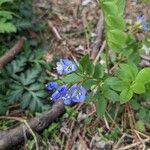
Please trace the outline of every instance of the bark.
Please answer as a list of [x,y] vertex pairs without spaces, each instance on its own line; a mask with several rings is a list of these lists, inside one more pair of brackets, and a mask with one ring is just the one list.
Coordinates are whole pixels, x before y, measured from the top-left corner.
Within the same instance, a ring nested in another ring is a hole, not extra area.
[[[0,132],[0,150],[10,149],[13,146],[17,145],[21,143],[25,140],[26,137],[31,137],[31,135],[29,131],[26,127],[26,125],[22,123],[22,124],[13,129],[12,129],[5,131]],[[52,122],[62,114],[64,110],[64,105],[63,101],[58,101],[60,102],[55,103],[50,111],[48,111],[42,114],[42,116],[33,118],[31,120],[27,121],[30,127],[33,131],[34,132],[41,132],[41,131],[49,126],[51,122]]]
[[20,38],[18,42],[7,52],[1,57],[0,58],[0,69],[2,69],[7,63],[11,61],[14,57],[15,56],[20,52],[22,47],[25,40],[25,38],[23,37],[21,38]]

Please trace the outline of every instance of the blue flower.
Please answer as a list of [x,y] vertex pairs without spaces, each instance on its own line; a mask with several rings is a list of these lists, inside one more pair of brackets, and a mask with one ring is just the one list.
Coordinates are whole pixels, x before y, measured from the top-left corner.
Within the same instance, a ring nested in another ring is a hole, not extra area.
[[63,97],[62,96],[62,100],[63,100],[65,105],[70,105],[72,102],[71,95],[67,94]]
[[71,101],[76,103],[79,102],[84,102],[86,97],[86,92],[85,88],[84,88],[81,86],[73,85],[69,90],[69,91],[71,95]]
[[58,88],[51,96],[52,101],[54,101],[54,102],[58,100],[62,99],[62,97],[64,97],[67,91],[67,86],[65,85],[63,85],[59,87]]
[[73,72],[76,71],[77,67],[73,62],[68,59],[60,59],[60,61],[56,63],[57,67],[56,66],[57,71],[60,75],[64,74],[68,74]]
[[58,85],[57,84],[56,82],[50,82],[46,84],[46,86],[47,90],[51,90],[56,89]]
[[146,32],[148,31],[148,25],[144,17],[145,16],[138,16],[136,17],[137,23],[139,23],[140,24],[142,29]]

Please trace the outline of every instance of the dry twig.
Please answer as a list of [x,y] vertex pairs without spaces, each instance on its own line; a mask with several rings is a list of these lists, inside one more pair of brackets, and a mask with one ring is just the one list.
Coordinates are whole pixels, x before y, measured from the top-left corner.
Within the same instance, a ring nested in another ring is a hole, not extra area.
[[1,57],[0,58],[0,69],[1,69],[9,62],[13,59],[15,55],[16,55],[20,52],[24,42],[26,40],[25,37],[21,37],[23,38],[20,38],[16,44],[7,52]]
[[102,10],[100,13],[100,17],[98,22],[96,30],[96,35],[97,33],[96,39],[92,46],[91,47],[91,58],[93,61],[96,57],[99,51],[101,44],[102,40],[103,26],[104,20]]
[[56,26],[55,28],[53,24],[51,21],[48,21],[48,24],[49,28],[50,28],[57,39],[58,41],[62,40],[62,39],[57,29],[56,30]]

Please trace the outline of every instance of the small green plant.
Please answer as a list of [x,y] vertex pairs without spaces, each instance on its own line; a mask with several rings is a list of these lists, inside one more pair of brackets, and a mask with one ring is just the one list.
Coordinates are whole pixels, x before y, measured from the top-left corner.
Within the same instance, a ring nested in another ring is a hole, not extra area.
[[5,33],[16,32],[16,28],[12,22],[11,21],[13,17],[14,13],[11,12],[4,9],[3,6],[6,5],[11,5],[12,2],[13,4],[13,0],[1,0],[0,3],[0,33]]
[[7,65],[5,69],[3,69],[0,73],[0,83],[1,95],[0,93],[1,98],[0,103],[1,103],[0,108],[1,106],[1,114],[5,112],[8,105],[11,104],[18,102],[21,104],[22,108],[28,108],[32,111],[42,111],[44,108],[44,103],[46,104],[47,93],[45,90],[44,83],[46,79],[46,74],[43,69],[42,69],[45,65],[44,61],[41,60],[43,55],[43,52],[42,54],[40,49],[34,52],[30,50],[23,52],[18,56],[11,63]]
[[[150,91],[149,85],[150,81],[149,74],[150,76],[150,67],[144,68],[140,68],[138,64],[141,51],[140,51],[142,46],[142,42],[137,42],[134,36],[134,32],[130,31],[125,33],[126,28],[125,21],[123,17],[125,2],[124,0],[117,0],[109,1],[103,0],[99,2],[104,14],[105,20],[105,39],[107,44],[105,48],[107,57],[109,58],[107,51],[111,51],[114,55],[115,59],[106,60],[107,68],[99,63],[93,64],[88,55],[85,56],[79,61],[78,68],[68,74],[63,76],[63,79],[57,81],[59,82],[71,86],[72,84],[81,85],[88,91],[86,97],[87,101],[94,101],[96,104],[97,115],[101,116],[105,115],[106,108],[108,103],[114,103],[119,102],[120,104],[124,104],[128,102],[136,103],[132,100],[135,99],[139,96],[143,99],[143,95],[147,95]],[[142,26],[144,32],[148,32],[148,27],[147,23],[142,16],[137,17],[137,22],[141,24],[140,31]],[[113,64],[117,63],[114,74],[109,74],[108,69],[109,71],[109,66]],[[59,63],[58,72],[61,76],[63,73],[60,74],[59,71],[68,68],[63,63]],[[144,41],[146,42],[148,36],[146,36]],[[144,112],[147,112],[147,109],[144,109]],[[137,127],[140,125],[137,123]],[[64,100],[65,105],[66,104]]]

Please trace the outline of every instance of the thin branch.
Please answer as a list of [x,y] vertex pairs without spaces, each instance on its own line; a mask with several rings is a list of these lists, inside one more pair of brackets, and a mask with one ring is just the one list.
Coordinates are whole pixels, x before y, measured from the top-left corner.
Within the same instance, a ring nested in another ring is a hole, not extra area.
[[57,29],[56,30],[56,26],[55,28],[53,24],[51,21],[48,21],[48,24],[49,28],[50,28],[57,39],[58,41],[62,40],[62,39]]
[[[35,141],[36,141],[35,134],[34,136],[33,132],[37,133],[35,132],[40,132],[44,129],[48,127],[52,121],[53,121],[57,118],[63,113],[64,109],[64,105],[63,101],[58,101],[60,102],[55,103],[50,111],[47,111],[44,113],[39,117],[35,117],[29,120],[25,123],[23,118],[22,121],[23,123],[15,128],[13,129],[8,130],[0,132],[0,150],[2,149],[3,150],[11,148],[11,147],[19,144],[26,140],[25,139],[24,134],[25,136],[25,133],[27,138],[33,136]],[[28,126],[28,129],[25,129],[26,126]],[[16,117],[12,117],[15,119],[16,119]],[[1,120],[2,118],[2,117],[0,118]],[[31,130],[33,131],[32,133],[31,131]],[[6,117],[8,118],[7,115]]]
[[[141,142],[137,142],[135,143],[134,143],[130,145],[126,146],[122,148],[117,149],[119,150],[129,150],[129,149],[139,145],[140,143],[141,145]],[[146,138],[148,139],[143,140],[144,143],[150,141],[150,138]]]
[[26,40],[25,37],[21,37],[15,45],[7,52],[1,57],[0,58],[0,69],[1,69],[9,62],[20,52],[24,42]]
[[99,19],[96,29],[96,34],[97,34],[95,42],[92,44],[91,49],[91,58],[93,61],[96,57],[99,51],[101,45],[102,39],[103,28],[104,20],[102,11],[101,10]]

